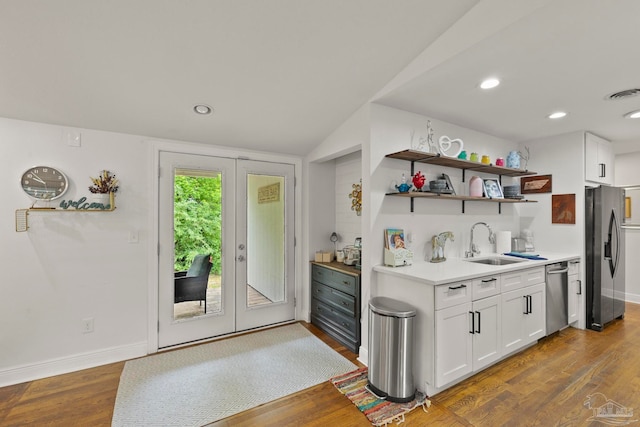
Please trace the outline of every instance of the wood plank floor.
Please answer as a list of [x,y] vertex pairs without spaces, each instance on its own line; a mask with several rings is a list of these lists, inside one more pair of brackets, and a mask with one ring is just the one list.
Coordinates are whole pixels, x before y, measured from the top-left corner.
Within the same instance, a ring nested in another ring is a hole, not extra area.
[[[625,320],[614,322],[601,333],[569,328],[544,339],[534,346],[502,362],[431,398],[433,404],[427,414],[418,408],[407,416],[404,426],[512,426],[567,426],[604,425],[596,421],[590,422],[593,411],[583,405],[589,395],[598,393],[639,414],[631,419],[640,419],[640,306],[628,303]],[[120,374],[125,364],[121,362],[46,379],[0,388],[0,426],[44,425],[49,426],[110,426]],[[368,426],[366,418],[344,397],[328,382],[211,424],[216,427],[244,426]],[[337,351],[356,363],[356,356],[313,326],[302,324]]]

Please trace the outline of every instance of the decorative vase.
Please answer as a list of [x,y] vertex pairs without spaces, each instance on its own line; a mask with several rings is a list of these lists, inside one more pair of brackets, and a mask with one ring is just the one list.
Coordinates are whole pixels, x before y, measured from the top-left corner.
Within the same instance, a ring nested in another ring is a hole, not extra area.
[[481,178],[477,176],[473,176],[470,180],[469,183],[469,196],[472,197],[482,197],[483,189],[483,182]]
[[519,169],[520,167],[520,154],[516,151],[510,151],[507,157],[506,161],[507,167],[512,168]]
[[96,204],[100,204],[104,207],[98,209],[110,209],[112,205],[112,199],[111,194],[113,193],[94,193],[91,198],[92,202]]

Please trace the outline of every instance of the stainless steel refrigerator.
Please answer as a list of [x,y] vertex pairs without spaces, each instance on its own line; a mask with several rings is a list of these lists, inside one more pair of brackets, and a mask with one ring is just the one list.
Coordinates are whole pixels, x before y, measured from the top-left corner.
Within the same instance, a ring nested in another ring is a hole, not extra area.
[[624,204],[625,196],[624,189],[615,187],[602,186],[594,188],[587,188],[585,196],[586,276],[586,324],[587,328],[600,331],[613,319],[624,317],[625,309],[625,244],[624,231],[621,227],[624,217]]

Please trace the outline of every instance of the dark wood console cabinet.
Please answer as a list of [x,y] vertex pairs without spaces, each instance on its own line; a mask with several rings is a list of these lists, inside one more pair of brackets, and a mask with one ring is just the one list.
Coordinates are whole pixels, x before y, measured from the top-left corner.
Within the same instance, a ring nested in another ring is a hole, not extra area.
[[360,270],[334,261],[330,263],[311,262],[311,322],[337,340],[354,353],[358,353],[361,340],[361,329],[360,325],[361,301]]

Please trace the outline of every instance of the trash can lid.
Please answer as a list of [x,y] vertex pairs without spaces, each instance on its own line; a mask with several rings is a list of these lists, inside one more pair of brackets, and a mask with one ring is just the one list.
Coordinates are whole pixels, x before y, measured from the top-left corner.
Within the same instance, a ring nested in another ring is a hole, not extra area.
[[369,302],[369,306],[372,311],[379,314],[387,316],[404,318],[405,317],[412,317],[416,315],[416,309],[410,305],[406,303],[386,297],[374,297]]

